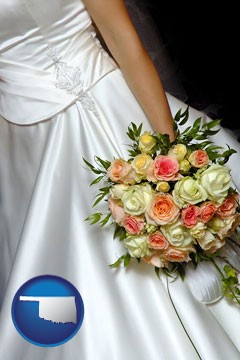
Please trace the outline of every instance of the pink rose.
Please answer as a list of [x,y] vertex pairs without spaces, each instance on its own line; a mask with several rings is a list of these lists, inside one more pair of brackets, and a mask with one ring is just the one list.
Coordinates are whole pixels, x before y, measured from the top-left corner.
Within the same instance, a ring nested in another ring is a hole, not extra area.
[[128,215],[124,218],[123,223],[123,225],[125,229],[128,233],[132,235],[136,235],[140,233],[143,229],[144,227],[144,218],[140,216],[134,216]]
[[181,220],[184,226],[188,228],[191,228],[195,226],[197,222],[197,216],[199,215],[200,211],[199,207],[192,205],[188,205],[186,208],[182,209],[181,214]]
[[149,248],[150,247],[157,250],[165,250],[169,245],[169,244],[167,240],[163,234],[159,231],[156,231],[150,235],[148,239],[149,244]]
[[129,173],[131,172],[132,168],[130,164],[124,160],[122,159],[115,159],[111,164],[107,172],[108,177],[114,182],[117,183],[124,183],[124,180]]
[[210,220],[212,219],[216,212],[217,208],[215,204],[210,201],[206,202],[205,202],[200,205],[200,209],[199,220],[202,222],[206,223]]
[[165,259],[170,262],[187,262],[191,260],[192,259],[188,256],[190,252],[188,248],[180,248],[172,247],[170,246],[163,254]]
[[228,196],[218,208],[217,210],[217,214],[223,219],[225,219],[235,214],[236,210],[236,209],[238,206],[239,199],[239,195],[235,193]]
[[122,205],[121,201],[117,199],[113,199],[112,197],[109,197],[108,201],[109,207],[110,210],[113,218],[117,224],[121,224],[124,219],[126,215],[126,214]]
[[180,211],[173,198],[170,194],[166,193],[167,194],[161,194],[161,193],[155,195],[150,203],[147,208],[146,213],[146,217],[147,223],[155,225],[165,225],[171,223],[175,221],[179,215]]
[[147,180],[155,182],[161,180],[170,181],[174,180],[178,178],[179,165],[178,162],[175,157],[167,155],[160,155],[155,158],[155,159],[153,163],[148,167],[147,172]]
[[208,164],[209,162],[209,158],[207,152],[204,150],[198,149],[200,150],[196,150],[191,153],[188,159],[192,166],[197,167],[195,168],[200,168]]

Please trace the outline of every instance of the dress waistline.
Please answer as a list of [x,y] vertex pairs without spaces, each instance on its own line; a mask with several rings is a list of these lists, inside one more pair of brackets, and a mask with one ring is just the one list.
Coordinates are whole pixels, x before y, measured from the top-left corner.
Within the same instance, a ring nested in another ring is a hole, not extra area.
[[[98,43],[94,37],[90,35],[85,40],[79,48],[75,46],[69,49],[66,54],[58,54],[56,48],[46,47],[46,56],[50,65],[47,70],[44,70],[24,64],[0,58],[0,113],[2,117],[11,122],[20,125],[28,125],[49,119],[78,100],[86,100],[85,103],[89,103],[87,91],[106,75],[117,68],[116,64]],[[82,103],[84,107],[84,101]]]

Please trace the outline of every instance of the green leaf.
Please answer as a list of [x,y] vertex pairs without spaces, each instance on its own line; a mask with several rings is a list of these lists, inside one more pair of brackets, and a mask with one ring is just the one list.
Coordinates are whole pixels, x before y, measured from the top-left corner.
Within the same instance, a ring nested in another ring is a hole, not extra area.
[[203,127],[203,129],[205,128],[210,129],[215,127],[219,125],[221,120],[217,119],[213,120],[212,120],[208,122],[205,122],[202,127]]
[[121,257],[117,259],[117,261],[109,265],[110,268],[117,268],[121,265],[122,261],[122,257]]
[[84,220],[87,221],[91,221],[90,225],[91,224],[95,224],[96,223],[101,219],[102,213],[95,213],[91,215]]
[[127,253],[124,257],[124,267],[127,267],[129,264],[131,260],[131,257],[129,253]]
[[106,170],[110,167],[111,163],[110,161],[101,159],[100,157],[96,156],[95,155],[95,159],[97,163],[98,163]]
[[101,195],[101,193],[97,195],[96,198],[97,198],[95,202],[93,203],[93,207],[95,207],[106,195],[106,193],[102,193]]
[[98,177],[90,183],[90,187],[91,186],[100,182],[104,177],[104,175],[102,175]]
[[100,223],[102,227],[103,226],[106,225],[107,221],[108,222],[111,217],[111,213],[108,214],[102,219]]
[[89,162],[84,158],[83,159],[83,160],[85,163],[91,170],[92,171],[97,174],[101,174],[102,172],[102,170],[96,168]]
[[127,253],[123,255],[117,259],[114,263],[109,265],[110,268],[115,268],[119,267],[122,263],[123,261],[124,267],[127,267],[129,264],[131,260],[131,257],[129,253]]

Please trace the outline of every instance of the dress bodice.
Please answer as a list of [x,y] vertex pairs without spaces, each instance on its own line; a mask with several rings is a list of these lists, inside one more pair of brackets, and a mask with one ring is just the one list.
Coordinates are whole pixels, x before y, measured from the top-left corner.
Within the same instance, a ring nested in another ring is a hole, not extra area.
[[103,49],[97,38],[89,15],[82,1],[76,0],[2,0],[0,6],[0,114],[9,121],[19,124],[28,124],[47,119],[63,109],[77,99],[86,98],[86,91],[105,75],[116,68],[116,64]]

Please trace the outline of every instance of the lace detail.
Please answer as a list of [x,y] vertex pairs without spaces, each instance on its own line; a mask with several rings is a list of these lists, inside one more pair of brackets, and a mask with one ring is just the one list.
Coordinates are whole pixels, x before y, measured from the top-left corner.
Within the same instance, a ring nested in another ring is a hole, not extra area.
[[53,61],[55,66],[55,70],[56,78],[55,86],[60,89],[65,90],[68,94],[72,94],[78,97],[79,101],[82,103],[85,108],[91,111],[98,117],[99,117],[94,101],[87,93],[84,89],[84,83],[82,75],[81,69],[78,67],[69,66],[66,62],[63,61],[62,62],[55,49],[49,46],[47,54]]

